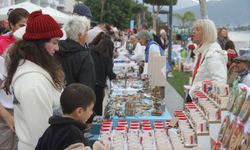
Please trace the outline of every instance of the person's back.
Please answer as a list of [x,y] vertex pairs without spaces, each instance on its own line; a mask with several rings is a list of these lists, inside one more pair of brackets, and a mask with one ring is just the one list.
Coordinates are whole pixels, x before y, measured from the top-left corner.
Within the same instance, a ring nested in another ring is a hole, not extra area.
[[88,50],[78,43],[72,40],[68,39],[59,42],[60,50],[60,51],[56,53],[56,55],[61,63],[64,71],[67,84],[68,85],[72,83],[81,83],[87,85],[92,88],[94,89],[95,82],[95,78],[94,63],[90,54]]
[[104,35],[98,43],[97,45],[93,46],[91,50],[91,54],[93,58],[95,64],[96,76],[96,82],[95,89],[96,99],[97,101],[95,105],[94,110],[97,115],[102,115],[102,114],[103,104],[102,106],[104,95],[105,95],[104,90],[104,89],[106,85],[106,81],[107,77],[111,80],[117,77],[115,73],[113,73],[113,62],[112,58],[114,47],[114,45],[110,38]]
[[65,24],[64,29],[67,35],[67,39],[59,42],[60,49],[56,54],[56,55],[59,59],[62,65],[66,78],[67,85],[73,83],[81,83],[86,85],[94,89],[96,80],[95,77],[95,72],[94,63],[92,58],[89,52],[86,48],[82,46],[85,42],[87,34],[88,29],[89,30],[90,26],[90,22],[86,17],[80,16],[74,16]]
[[85,129],[86,125],[82,123],[71,118],[66,117],[54,116],[49,119],[49,123],[50,125],[43,135],[40,139],[36,148],[36,150],[61,150],[65,149],[70,145],[77,143],[83,143],[84,145],[88,145],[84,138],[84,134],[83,130]]
[[77,143],[81,143],[88,146],[88,142],[84,138],[84,130],[87,126],[85,124],[93,112],[93,108],[95,103],[95,96],[94,91],[90,88],[82,84],[78,83],[74,83],[66,87],[62,93],[60,98],[60,102],[63,112],[63,117],[59,116],[50,117],[49,121],[50,125],[39,140],[35,150],[61,150],[65,149],[70,146]]

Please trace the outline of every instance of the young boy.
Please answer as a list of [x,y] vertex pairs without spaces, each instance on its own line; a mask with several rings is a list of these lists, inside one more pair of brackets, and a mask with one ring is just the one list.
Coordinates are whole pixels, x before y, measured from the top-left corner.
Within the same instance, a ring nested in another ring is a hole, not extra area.
[[84,133],[83,131],[86,127],[85,123],[89,118],[93,112],[93,109],[96,99],[94,92],[92,89],[82,84],[75,83],[66,87],[62,93],[60,100],[61,105],[64,116],[54,116],[49,119],[49,123],[50,125],[39,140],[35,150],[63,150],[72,145],[76,143],[83,143],[84,145],[88,145],[84,137]]

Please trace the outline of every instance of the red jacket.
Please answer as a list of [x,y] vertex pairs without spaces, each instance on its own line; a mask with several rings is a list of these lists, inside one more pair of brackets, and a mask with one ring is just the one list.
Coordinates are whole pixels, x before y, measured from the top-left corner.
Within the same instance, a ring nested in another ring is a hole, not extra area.
[[3,55],[3,54],[8,46],[13,43],[15,43],[16,39],[13,35],[10,34],[6,35],[0,36],[0,56]]

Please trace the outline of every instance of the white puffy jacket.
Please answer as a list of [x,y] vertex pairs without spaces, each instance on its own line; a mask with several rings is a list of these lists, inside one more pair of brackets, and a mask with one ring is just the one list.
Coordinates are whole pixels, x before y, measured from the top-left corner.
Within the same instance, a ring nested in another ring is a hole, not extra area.
[[[194,80],[191,88],[189,93],[192,98],[193,94],[193,91],[200,88],[201,86],[201,82],[205,80],[217,81],[215,82],[217,82],[226,84],[227,80],[227,60],[228,62],[227,52],[221,49],[220,45],[216,42],[214,43],[202,46],[199,50],[197,51],[202,53],[202,55],[199,68],[198,68],[196,76]],[[199,54],[195,55],[198,56],[198,55]]]

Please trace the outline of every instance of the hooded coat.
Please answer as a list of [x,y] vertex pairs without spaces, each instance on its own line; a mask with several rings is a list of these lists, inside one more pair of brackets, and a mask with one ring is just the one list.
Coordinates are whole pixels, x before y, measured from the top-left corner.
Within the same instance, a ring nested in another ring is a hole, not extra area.
[[18,144],[18,150],[34,150],[38,140],[49,125],[48,122],[49,117],[51,117],[55,111],[60,109],[60,100],[59,102],[61,91],[57,90],[49,73],[42,68],[36,64],[28,60],[21,60],[17,69],[13,77],[11,85],[13,89],[12,93],[14,97],[14,116],[16,133],[19,139]]
[[90,87],[94,90],[95,88],[96,79],[95,72],[95,68],[94,63],[92,57],[87,49],[75,41],[74,41],[70,39],[66,39],[59,42],[59,50],[56,54],[56,55],[61,63],[62,67],[64,71],[67,84],[68,85],[72,83],[81,83]]
[[65,149],[70,145],[77,143],[83,143],[84,145],[88,145],[88,143],[84,137],[84,132],[83,132],[86,127],[86,125],[82,123],[71,118],[56,116],[49,118],[49,123],[50,125],[44,133],[42,137],[40,138],[35,150],[61,150]]

